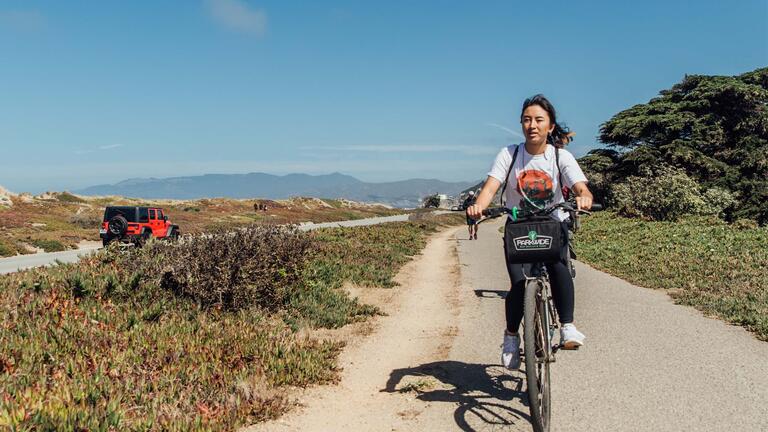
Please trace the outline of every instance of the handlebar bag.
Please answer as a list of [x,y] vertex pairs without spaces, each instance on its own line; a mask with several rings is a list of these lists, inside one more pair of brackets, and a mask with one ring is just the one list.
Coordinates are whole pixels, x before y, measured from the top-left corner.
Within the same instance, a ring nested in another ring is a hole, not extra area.
[[564,239],[560,223],[548,217],[543,217],[538,219],[530,219],[520,222],[513,222],[510,217],[505,224],[504,239],[505,251],[507,262],[514,264],[531,263],[547,263],[561,260],[561,252]]

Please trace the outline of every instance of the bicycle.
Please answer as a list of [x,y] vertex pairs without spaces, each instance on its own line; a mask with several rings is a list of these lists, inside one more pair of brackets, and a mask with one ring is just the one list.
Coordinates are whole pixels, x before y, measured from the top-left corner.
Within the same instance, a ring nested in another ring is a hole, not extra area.
[[[558,316],[554,306],[549,279],[544,262],[532,263],[531,274],[526,276],[523,325],[524,337],[520,355],[525,361],[527,391],[533,427],[536,432],[549,432],[551,409],[550,373],[550,364],[555,362],[555,353],[561,349],[577,349],[579,348],[567,348],[561,344],[553,345],[553,337],[559,326]],[[507,214],[512,217],[513,223],[522,222],[534,217],[548,215],[560,208],[569,213],[570,217],[568,238],[580,228],[580,214],[590,214],[590,211],[575,209],[573,201],[561,203],[546,209],[523,212],[519,212],[517,208],[495,207],[484,210],[483,215],[487,217],[478,223]],[[572,251],[568,251],[567,264],[572,276],[576,276],[570,259]],[[599,210],[602,206],[595,204],[590,210]]]

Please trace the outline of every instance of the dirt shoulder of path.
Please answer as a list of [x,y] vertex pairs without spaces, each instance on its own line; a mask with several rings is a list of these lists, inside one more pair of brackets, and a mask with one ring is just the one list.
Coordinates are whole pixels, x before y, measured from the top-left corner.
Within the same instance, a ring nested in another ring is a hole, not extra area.
[[293,396],[297,403],[293,410],[277,420],[241,429],[245,431],[298,431],[361,430],[416,430],[415,422],[423,411],[413,405],[415,390],[440,384],[426,378],[413,377],[403,380],[393,380],[392,373],[409,365],[416,365],[446,357],[456,334],[455,321],[459,311],[457,291],[459,287],[458,259],[456,254],[455,233],[462,227],[454,227],[441,231],[432,237],[422,253],[403,267],[395,279],[400,285],[390,289],[347,287],[351,294],[366,303],[378,306],[386,315],[348,326],[343,329],[318,334],[343,340],[348,344],[338,360],[342,371],[340,382],[336,385],[314,387],[299,391]]

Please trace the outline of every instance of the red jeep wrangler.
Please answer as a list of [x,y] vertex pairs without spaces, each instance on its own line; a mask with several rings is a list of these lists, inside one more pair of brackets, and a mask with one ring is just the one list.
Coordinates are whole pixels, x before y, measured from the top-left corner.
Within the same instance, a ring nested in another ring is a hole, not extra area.
[[178,238],[181,234],[178,226],[170,223],[162,208],[131,206],[108,206],[105,210],[102,224],[100,228],[100,234],[104,247],[115,240],[124,243],[131,243],[140,247],[151,237],[174,240]]

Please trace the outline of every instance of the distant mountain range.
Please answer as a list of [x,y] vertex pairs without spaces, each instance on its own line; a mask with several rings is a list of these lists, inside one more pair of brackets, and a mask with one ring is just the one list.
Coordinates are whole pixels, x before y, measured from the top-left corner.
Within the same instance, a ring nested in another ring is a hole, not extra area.
[[338,173],[323,175],[291,174],[283,176],[259,173],[247,174],[209,174],[198,176],[163,178],[140,178],[126,180],[113,185],[99,185],[73,191],[81,195],[117,195],[136,198],[157,199],[192,199],[217,197],[282,199],[294,196],[300,196],[324,198],[343,198],[363,202],[375,202],[400,207],[417,207],[423,197],[437,192],[455,196],[475,183],[473,182],[446,182],[434,179],[414,179],[383,183],[370,183],[361,181],[351,176]]

